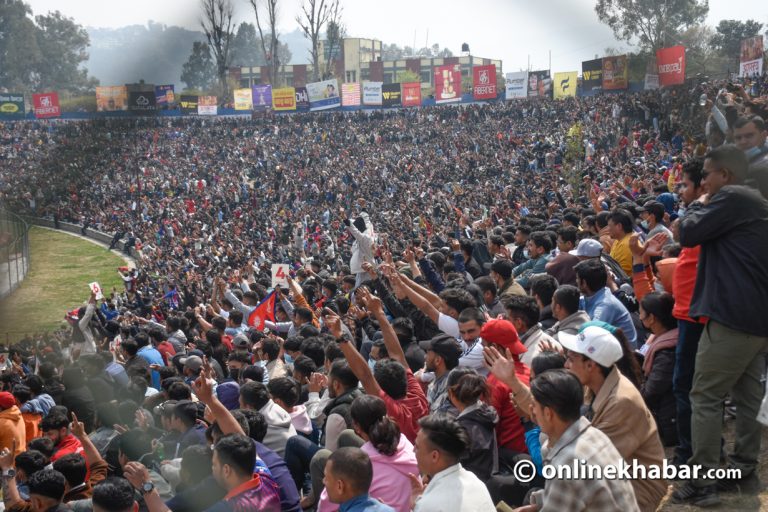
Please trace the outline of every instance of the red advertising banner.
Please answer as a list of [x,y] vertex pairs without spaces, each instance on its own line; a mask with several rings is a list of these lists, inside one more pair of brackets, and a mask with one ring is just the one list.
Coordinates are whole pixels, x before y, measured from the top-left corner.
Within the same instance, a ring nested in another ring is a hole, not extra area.
[[666,86],[683,84],[685,80],[685,46],[678,45],[673,47],[660,49],[656,53],[656,57],[659,80],[659,85],[663,87]]
[[436,67],[434,69],[435,100],[438,104],[442,103],[457,102],[461,100],[461,72],[460,65],[456,64]]
[[402,107],[421,106],[421,82],[414,82],[410,83],[401,83],[402,91]]
[[486,65],[482,66],[477,66],[473,67],[473,98],[476,100],[495,99],[497,96],[497,89],[496,70],[495,65]]
[[34,113],[36,118],[47,118],[60,117],[61,113],[58,95],[55,91],[49,93],[33,94]]

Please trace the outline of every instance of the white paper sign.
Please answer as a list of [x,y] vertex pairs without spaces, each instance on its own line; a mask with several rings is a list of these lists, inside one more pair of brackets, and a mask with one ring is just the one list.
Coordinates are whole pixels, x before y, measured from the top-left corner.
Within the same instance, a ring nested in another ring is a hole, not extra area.
[[96,298],[96,300],[103,300],[104,298],[104,294],[103,296],[102,290],[98,282],[93,282],[89,284],[89,286],[90,290],[95,294]]
[[289,274],[289,264],[273,264],[271,268],[272,282],[272,288],[276,288],[278,286],[288,286],[287,278]]

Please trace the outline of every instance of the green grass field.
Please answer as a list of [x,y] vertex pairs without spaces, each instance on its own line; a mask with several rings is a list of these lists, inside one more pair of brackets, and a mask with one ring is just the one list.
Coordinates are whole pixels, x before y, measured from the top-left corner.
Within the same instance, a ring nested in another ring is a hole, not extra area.
[[20,287],[0,303],[0,343],[20,339],[24,334],[56,330],[61,324],[65,312],[81,305],[87,300],[90,294],[88,284],[96,280],[106,292],[114,286],[121,290],[123,285],[116,268],[125,265],[125,261],[118,256],[95,244],[77,237],[38,227],[32,227],[30,231],[30,270]]

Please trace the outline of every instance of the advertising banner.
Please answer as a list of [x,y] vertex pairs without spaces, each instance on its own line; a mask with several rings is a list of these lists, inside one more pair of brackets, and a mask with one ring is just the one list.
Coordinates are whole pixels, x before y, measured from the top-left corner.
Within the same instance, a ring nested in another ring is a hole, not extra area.
[[217,96],[200,96],[198,99],[198,115],[217,115]]
[[505,77],[505,96],[506,100],[525,98],[527,97],[528,89],[528,73],[525,71],[519,72],[507,73]]
[[444,103],[457,102],[461,100],[461,73],[460,64],[453,65],[439,66],[434,68],[435,98],[436,104]]
[[593,59],[595,60],[583,61],[582,64],[582,90],[586,92],[594,90],[601,90],[603,81],[602,74],[603,63],[601,59]]
[[378,106],[382,106],[382,82],[363,82],[362,89],[362,99],[363,105]]
[[133,91],[129,93],[128,109],[132,112],[142,115],[152,114],[156,114],[156,99],[154,90],[150,91]]
[[0,93],[0,118],[8,118],[23,117],[25,114],[25,103],[23,94],[19,93]]
[[576,96],[578,73],[576,70],[571,72],[559,72],[554,74],[553,87],[553,93],[554,99],[558,99],[568,97],[572,97]]
[[602,60],[603,66],[602,70],[603,78],[603,84],[602,86],[604,90],[614,90],[627,89],[628,85],[628,73],[627,58],[626,55],[605,57]]
[[192,95],[181,95],[179,104],[183,113],[190,115],[197,115],[198,111],[198,96]]
[[739,73],[741,77],[759,75],[763,74],[764,48],[763,36],[759,35],[746,39],[741,42],[740,62],[740,68]]
[[96,87],[97,111],[116,111],[127,110],[128,104],[128,97],[127,88],[124,86],[105,86],[103,87]]
[[486,65],[484,66],[477,66],[473,67],[473,98],[476,100],[482,100],[495,99],[497,96],[497,90],[496,69],[495,65]]
[[660,49],[656,53],[656,60],[658,72],[658,78],[660,86],[666,86],[683,84],[685,81],[685,46],[678,45],[673,47]]
[[175,101],[174,85],[159,85],[155,87],[156,106],[159,109],[166,107],[174,103]]
[[659,75],[657,74],[646,73],[644,81],[644,90],[654,90],[659,88]]
[[342,89],[342,106],[359,106],[361,99],[361,88],[359,83],[345,83],[341,85]]
[[253,109],[252,93],[251,89],[245,88],[237,89],[233,90],[234,105],[236,111],[249,111]]
[[551,78],[548,70],[542,70],[538,71],[532,71],[528,73],[528,97],[551,97],[552,90],[551,89]]
[[296,95],[296,90],[292,87],[287,87],[283,88],[272,89],[272,108],[276,111],[295,111],[297,102]]
[[401,87],[400,83],[394,83],[390,84],[384,84],[382,87],[382,103],[383,107],[387,108],[398,107],[401,105]]
[[421,106],[421,82],[413,82],[409,83],[401,83],[402,95],[402,107]]
[[58,95],[55,91],[49,93],[33,94],[33,102],[35,117],[39,119],[46,118],[60,117],[61,113]]
[[310,107],[308,92],[306,87],[296,87],[295,89],[296,109],[300,111],[308,111]]
[[330,109],[340,107],[341,101],[339,94],[338,79],[332,79],[313,83],[308,83],[306,87],[309,99],[310,111],[316,111]]
[[263,111],[271,108],[272,100],[272,85],[253,85],[252,88],[253,110],[258,111]]

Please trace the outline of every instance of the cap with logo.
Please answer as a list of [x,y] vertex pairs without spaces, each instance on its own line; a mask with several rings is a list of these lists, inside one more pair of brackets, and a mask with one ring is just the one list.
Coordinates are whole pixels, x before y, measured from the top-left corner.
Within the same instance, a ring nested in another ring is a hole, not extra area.
[[563,347],[568,350],[582,355],[596,362],[602,366],[609,368],[623,357],[623,351],[620,342],[608,331],[600,327],[595,326],[591,326],[586,328],[581,332],[575,335],[567,334],[563,332],[559,333],[559,340]]

